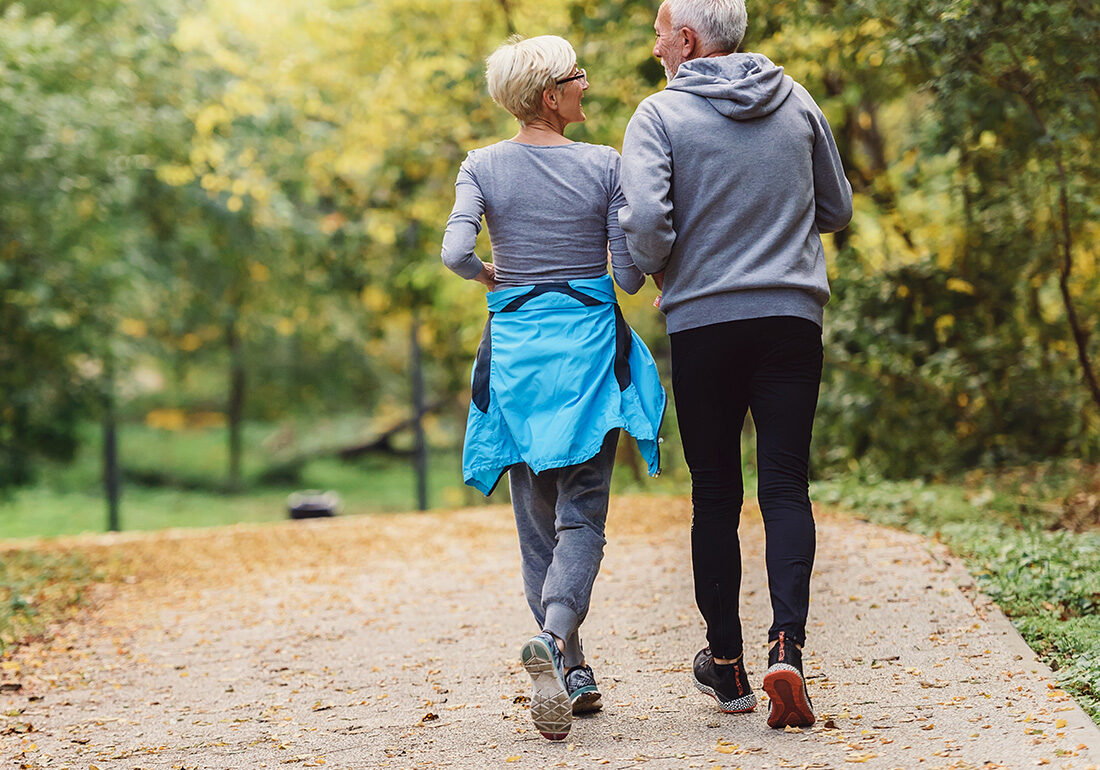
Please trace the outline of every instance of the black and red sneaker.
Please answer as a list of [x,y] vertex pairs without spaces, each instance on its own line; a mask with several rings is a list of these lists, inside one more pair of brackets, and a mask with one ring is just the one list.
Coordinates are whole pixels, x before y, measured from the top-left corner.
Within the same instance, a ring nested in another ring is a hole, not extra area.
[[807,727],[814,724],[815,718],[803,675],[801,649],[788,638],[785,632],[780,632],[775,644],[769,652],[769,666],[763,681],[763,688],[770,698],[770,712],[767,722],[770,727],[777,729],[787,727]]
[[729,664],[716,664],[709,647],[697,652],[693,665],[694,681],[698,689],[716,700],[721,711],[728,713],[746,713],[754,710],[757,702],[756,696],[752,691],[742,659]]

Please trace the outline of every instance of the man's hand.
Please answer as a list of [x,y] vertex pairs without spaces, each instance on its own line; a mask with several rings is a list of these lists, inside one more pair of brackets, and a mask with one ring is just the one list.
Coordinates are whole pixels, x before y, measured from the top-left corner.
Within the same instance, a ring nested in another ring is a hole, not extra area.
[[663,270],[659,272],[651,275],[658,290],[663,291],[664,272]]
[[482,271],[473,279],[486,286],[489,291],[495,291],[497,286],[496,279],[495,265],[483,262],[483,266]]

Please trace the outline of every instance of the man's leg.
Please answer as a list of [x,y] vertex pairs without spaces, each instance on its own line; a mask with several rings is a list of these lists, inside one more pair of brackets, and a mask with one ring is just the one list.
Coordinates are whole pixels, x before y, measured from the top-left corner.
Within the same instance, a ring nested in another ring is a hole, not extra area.
[[769,639],[775,641],[783,631],[788,640],[799,646],[804,645],[810,580],[815,552],[815,529],[808,492],[808,472],[811,435],[820,384],[823,358],[820,327],[807,320],[789,317],[759,319],[767,324],[759,333],[759,364],[751,386],[750,405],[757,433],[759,488],[758,495],[766,532],[766,560],[773,613]]
[[693,513],[691,537],[696,600],[707,626],[707,640],[714,658],[733,660],[741,656],[743,645],[739,613],[739,595],[741,580],[741,558],[737,531],[743,498],[740,440],[747,404],[747,379],[750,366],[744,355],[738,321],[696,328],[670,335],[674,397],[684,453],[691,473]]

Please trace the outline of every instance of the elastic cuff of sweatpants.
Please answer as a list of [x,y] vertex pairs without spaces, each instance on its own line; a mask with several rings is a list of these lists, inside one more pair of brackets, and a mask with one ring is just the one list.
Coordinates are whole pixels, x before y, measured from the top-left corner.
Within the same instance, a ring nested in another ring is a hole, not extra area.
[[580,616],[572,609],[564,604],[555,602],[547,605],[543,629],[549,632],[561,640],[566,640],[577,631],[580,623]]

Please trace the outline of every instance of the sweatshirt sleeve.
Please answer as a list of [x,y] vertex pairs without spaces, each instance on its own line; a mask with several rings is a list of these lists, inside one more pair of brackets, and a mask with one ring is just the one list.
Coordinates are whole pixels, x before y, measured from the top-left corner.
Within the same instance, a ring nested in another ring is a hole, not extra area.
[[835,140],[826,118],[818,106],[810,99],[812,113],[810,118],[814,133],[814,142],[812,159],[815,203],[816,209],[815,220],[819,233],[839,232],[848,225],[852,216],[852,188],[844,173],[843,166]]
[[621,183],[626,202],[619,212],[619,222],[626,236],[627,247],[636,265],[646,274],[661,272],[667,265],[676,236],[672,223],[671,185],[672,181],[672,148],[663,124],[655,108],[647,101],[643,101],[628,124],[624,139]]
[[635,264],[627,247],[625,235],[619,223],[619,213],[625,203],[620,182],[621,158],[616,151],[611,150],[611,156],[609,174],[609,186],[610,196],[607,217],[607,235],[611,260],[612,272],[615,282],[627,293],[633,295],[644,285],[645,275]]
[[444,263],[448,268],[463,278],[472,279],[481,273],[484,265],[474,252],[477,237],[480,231],[482,218],[485,208],[483,195],[472,170],[471,158],[467,157],[460,167],[455,184],[456,194],[454,207],[448,219],[443,239],[441,256]]

